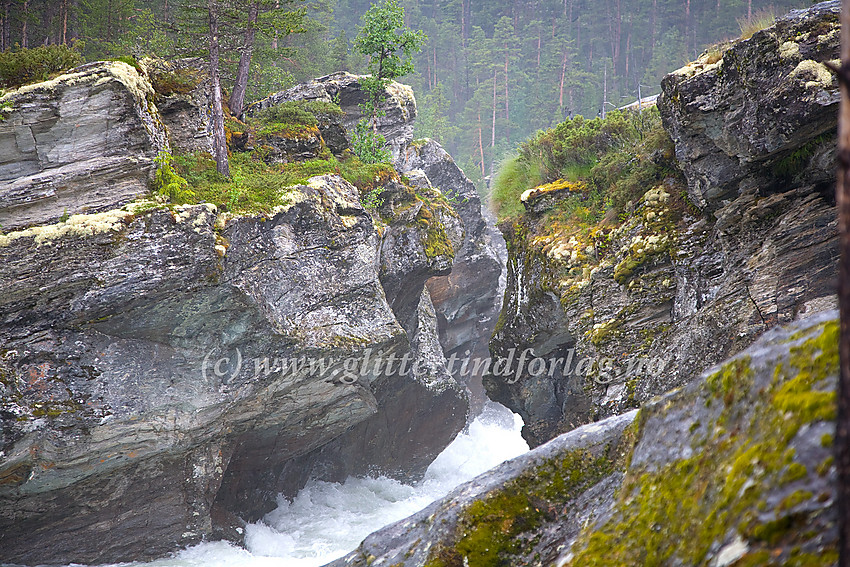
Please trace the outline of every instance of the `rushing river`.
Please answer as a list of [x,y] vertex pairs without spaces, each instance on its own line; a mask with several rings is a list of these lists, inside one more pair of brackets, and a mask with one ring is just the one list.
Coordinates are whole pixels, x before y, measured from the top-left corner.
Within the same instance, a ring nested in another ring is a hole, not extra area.
[[147,563],[120,564],[124,567],[319,567],[355,549],[366,535],[388,524],[408,516],[448,493],[453,488],[504,461],[527,451],[528,447],[520,435],[522,420],[502,406],[489,402],[480,416],[446,448],[430,466],[423,481],[411,486],[386,478],[349,478],[343,484],[312,481],[291,501],[281,498],[278,507],[261,521],[246,527],[246,549],[223,542],[205,543],[182,551],[169,558]]

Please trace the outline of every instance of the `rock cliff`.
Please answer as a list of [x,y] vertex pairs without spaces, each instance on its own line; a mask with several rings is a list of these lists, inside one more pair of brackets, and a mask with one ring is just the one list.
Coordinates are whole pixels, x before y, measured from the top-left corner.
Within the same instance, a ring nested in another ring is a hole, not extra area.
[[838,312],[830,311],[770,331],[733,358],[695,378],[685,386],[635,410],[575,429],[470,481],[418,513],[368,536],[357,550],[329,565],[333,567],[357,567],[380,564],[410,567],[453,567],[465,565],[683,565],[788,565],[829,566],[837,564],[837,536],[832,448],[838,369]]
[[[470,238],[480,238],[480,210],[457,213],[424,174],[392,175],[380,182],[381,208],[367,211],[356,188],[334,173],[278,190],[281,205],[266,213],[233,214],[208,203],[174,206],[148,193],[154,155],[171,143],[189,151],[205,144],[203,76],[168,88],[175,67],[147,61],[142,74],[122,63],[91,64],[46,83],[24,87],[5,96],[13,103],[7,120],[1,123],[18,143],[2,155],[10,182],[23,205],[1,208],[4,233],[0,234],[0,343],[0,432],[0,561],[20,563],[99,563],[150,558],[213,536],[239,539],[244,521],[257,519],[274,507],[278,493],[293,494],[311,477],[337,481],[350,474],[383,473],[405,479],[417,478],[467,421],[467,390],[447,371],[438,327],[443,321],[425,286],[431,276],[445,277]],[[388,102],[406,110],[384,126],[399,149],[408,145],[416,105],[408,88],[391,84]],[[112,116],[74,134],[90,142],[67,145],[65,131],[73,121],[93,120],[92,109]],[[457,168],[440,184],[443,191],[468,191]],[[109,163],[77,184],[78,165]],[[27,153],[32,171],[19,170]],[[51,194],[39,180],[54,179]],[[341,91],[354,97],[355,85]]]
[[153,101],[154,92],[150,84],[132,67],[120,61],[85,65],[49,81],[21,87],[5,94],[2,99],[11,105],[7,118],[0,123],[0,226],[6,231],[26,226],[57,221],[62,215],[103,211],[119,207],[147,192],[148,184],[155,168],[154,159],[159,151],[168,149],[164,128]]
[[524,195],[527,213],[514,228],[506,227],[509,252],[506,300],[491,346],[492,355],[506,358],[527,348],[546,360],[572,361],[532,375],[526,367],[511,379],[490,375],[485,381],[490,396],[521,414],[527,424],[523,436],[534,446],[581,424],[625,411],[687,382],[705,368],[745,348],[767,329],[834,306],[838,249],[833,182],[838,86],[821,62],[838,57],[838,2],[828,2],[789,15],[751,37],[716,49],[664,79],[658,105],[664,127],[672,139],[676,157],[661,148],[646,159],[667,164],[668,175],[645,186],[645,192],[613,225],[591,236],[567,230],[560,233],[545,224],[544,211],[570,195],[570,190],[545,187]]

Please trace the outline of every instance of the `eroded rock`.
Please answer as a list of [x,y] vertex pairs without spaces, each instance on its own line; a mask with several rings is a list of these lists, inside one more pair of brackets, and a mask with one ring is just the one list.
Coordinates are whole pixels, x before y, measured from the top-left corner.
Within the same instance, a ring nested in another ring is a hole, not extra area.
[[49,81],[24,86],[6,93],[1,100],[12,104],[0,126],[0,223],[5,231],[57,221],[63,215],[103,211],[119,207],[147,192],[155,168],[154,159],[159,151],[168,148],[165,132],[153,101],[154,92],[147,80],[132,67],[121,61],[87,63]]
[[358,567],[375,564],[409,565],[615,565],[656,563],[692,566],[774,561],[779,564],[834,565],[837,561],[837,538],[832,444],[838,371],[838,315],[834,310],[767,333],[745,351],[641,409],[579,427],[468,482],[420,512],[369,535],[357,550],[328,565],[335,567]]
[[[768,329],[835,306],[838,246],[834,199],[835,108],[819,93],[832,92],[834,85],[808,86],[789,76],[804,55],[829,59],[837,56],[835,15],[838,3],[829,2],[792,14],[726,51],[722,63],[697,62],[665,78],[665,94],[659,102],[664,126],[671,134],[684,176],[668,175],[628,208],[614,227],[587,234],[549,227],[538,213],[528,214],[517,231],[508,235],[510,253],[506,299],[491,346],[494,357],[508,358],[513,348],[517,355],[528,348],[554,366],[535,376],[527,371],[484,379],[489,396],[521,414],[526,424],[523,435],[533,446],[582,424],[631,409],[688,381],[707,367],[741,351]],[[544,199],[570,198],[567,190],[527,194],[532,209]],[[683,199],[686,191],[703,210]]]

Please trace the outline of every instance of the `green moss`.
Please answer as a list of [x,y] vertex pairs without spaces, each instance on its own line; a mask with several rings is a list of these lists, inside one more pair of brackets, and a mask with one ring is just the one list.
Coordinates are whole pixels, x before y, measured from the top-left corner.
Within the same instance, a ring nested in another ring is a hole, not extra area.
[[482,499],[474,502],[461,512],[452,545],[446,544],[432,551],[425,565],[431,567],[492,566],[511,566],[516,564],[516,556],[529,551],[529,545],[535,530],[544,523],[555,520],[575,497],[614,471],[623,469],[630,457],[635,437],[633,429],[628,428],[619,442],[605,447],[601,455],[596,456],[587,450],[574,450],[528,470]]
[[234,152],[230,159],[231,179],[225,179],[217,173],[214,160],[207,154],[200,153],[173,157],[174,172],[187,182],[182,194],[169,195],[174,203],[182,204],[213,203],[221,209],[237,214],[267,213],[276,207],[287,203],[293,186],[306,184],[310,177],[327,174],[338,174],[358,188],[363,195],[399,176],[389,164],[364,164],[355,157],[340,161],[331,155],[321,159],[270,165],[263,161],[261,152]]
[[794,462],[789,465],[786,473],[783,479],[783,483],[788,483],[804,478],[809,474],[805,466],[800,463]]
[[256,133],[259,138],[270,138],[275,137],[291,139],[307,139],[311,137],[318,137],[320,134],[316,125],[290,124],[276,122],[265,125],[258,129]]
[[807,501],[813,497],[813,492],[802,490],[797,490],[782,500],[777,508],[777,513],[781,513],[790,510]]
[[827,433],[821,436],[821,446],[825,448],[829,448],[833,446],[833,435],[831,434]]
[[802,172],[807,168],[811,159],[820,148],[827,144],[835,145],[836,132],[833,130],[814,138],[799,148],[793,151],[784,157],[774,162],[772,169],[774,176],[783,179],[789,179]]
[[800,538],[798,527],[808,520],[805,512],[794,513],[794,507],[811,497],[810,493],[797,491],[777,508],[775,519],[765,523],[757,521],[764,487],[777,486],[801,477],[806,469],[794,462],[794,450],[787,446],[802,426],[813,421],[831,420],[834,416],[835,398],[820,390],[823,380],[837,375],[838,324],[832,322],[802,344],[792,348],[787,364],[778,367],[776,377],[769,388],[754,392],[750,361],[744,357],[731,362],[706,380],[704,395],[725,401],[716,424],[705,424],[712,436],[696,447],[695,456],[671,463],[656,471],[629,470],[619,494],[612,518],[603,525],[588,530],[574,547],[575,555],[569,565],[595,566],[636,564],[653,565],[676,563],[695,565],[705,563],[712,547],[726,538],[731,528],[757,546],[740,564],[757,564],[764,555],[757,544],[776,546],[791,538]]
[[201,71],[193,68],[187,68],[178,70],[153,70],[150,74],[151,83],[156,93],[163,96],[175,94],[188,94],[196,88],[203,78]]
[[816,471],[819,476],[823,477],[827,475],[832,467],[834,463],[834,456],[830,455],[823,461],[817,466]]
[[[438,217],[432,215],[425,225],[426,229],[422,243],[424,247],[426,257],[431,258],[442,256],[454,258],[454,250],[445,231],[445,227]],[[420,210],[420,214],[427,209],[424,207]]]

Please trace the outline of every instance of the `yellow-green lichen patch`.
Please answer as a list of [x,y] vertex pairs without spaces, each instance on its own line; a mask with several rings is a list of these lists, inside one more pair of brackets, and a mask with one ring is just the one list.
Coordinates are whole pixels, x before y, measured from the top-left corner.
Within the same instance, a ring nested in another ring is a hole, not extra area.
[[537,198],[549,193],[564,191],[579,193],[585,192],[587,188],[583,182],[573,182],[559,178],[558,180],[529,189],[522,193],[520,197],[520,202],[526,202]]
[[[709,439],[693,440],[694,455],[650,471],[639,467],[627,473],[610,521],[601,526],[588,528],[574,547],[568,566],[706,564],[712,551],[734,536],[746,542],[749,549],[736,565],[760,565],[768,548],[776,565],[798,563],[815,556],[799,547],[818,538],[802,528],[820,511],[808,512],[815,496],[801,485],[810,474],[795,458],[795,450],[790,444],[804,424],[834,419],[835,399],[827,382],[837,375],[838,324],[832,321],[811,338],[792,349],[769,386],[757,390],[753,382],[754,371],[748,358],[735,360],[707,379],[700,395],[707,400],[723,400],[714,422],[695,429],[709,432]],[[792,482],[797,489],[785,496],[766,520],[765,491],[778,490]],[[811,565],[830,565],[825,559],[816,559]],[[830,547],[821,556],[832,556]]]
[[33,227],[20,231],[11,232],[0,236],[0,247],[8,246],[16,240],[24,238],[32,238],[35,246],[49,245],[62,238],[71,237],[83,238],[110,232],[119,232],[134,218],[134,214],[126,210],[112,210],[101,213],[87,215],[83,214],[70,216],[67,220],[51,225]]
[[[575,450],[547,461],[523,473],[483,499],[474,501],[461,513],[456,530],[455,541],[432,551],[425,565],[431,567],[455,565],[493,566],[514,564],[511,558],[528,551],[530,543],[526,537],[542,524],[555,518],[571,500],[606,476],[624,465],[623,455],[616,452],[622,447],[609,446],[601,456],[595,456],[586,450]],[[625,436],[619,445],[625,448],[629,441]]]
[[595,346],[599,346],[615,337],[623,321],[618,316],[605,322],[594,324],[591,329],[586,332],[586,335],[590,341]]
[[793,41],[786,41],[780,45],[780,58],[785,59],[795,58],[799,58],[800,56],[799,44]]
[[620,239],[630,234],[634,235],[620,249],[618,253],[619,260],[614,269],[613,279],[623,286],[629,281],[639,268],[670,252],[673,247],[675,239],[675,228],[672,221],[672,211],[669,206],[670,194],[660,185],[644,193],[641,205],[630,218],[612,233],[611,239]]
[[800,62],[789,75],[789,78],[801,81],[805,84],[806,88],[831,88],[833,81],[833,75],[824,64],[813,60],[808,59]]

